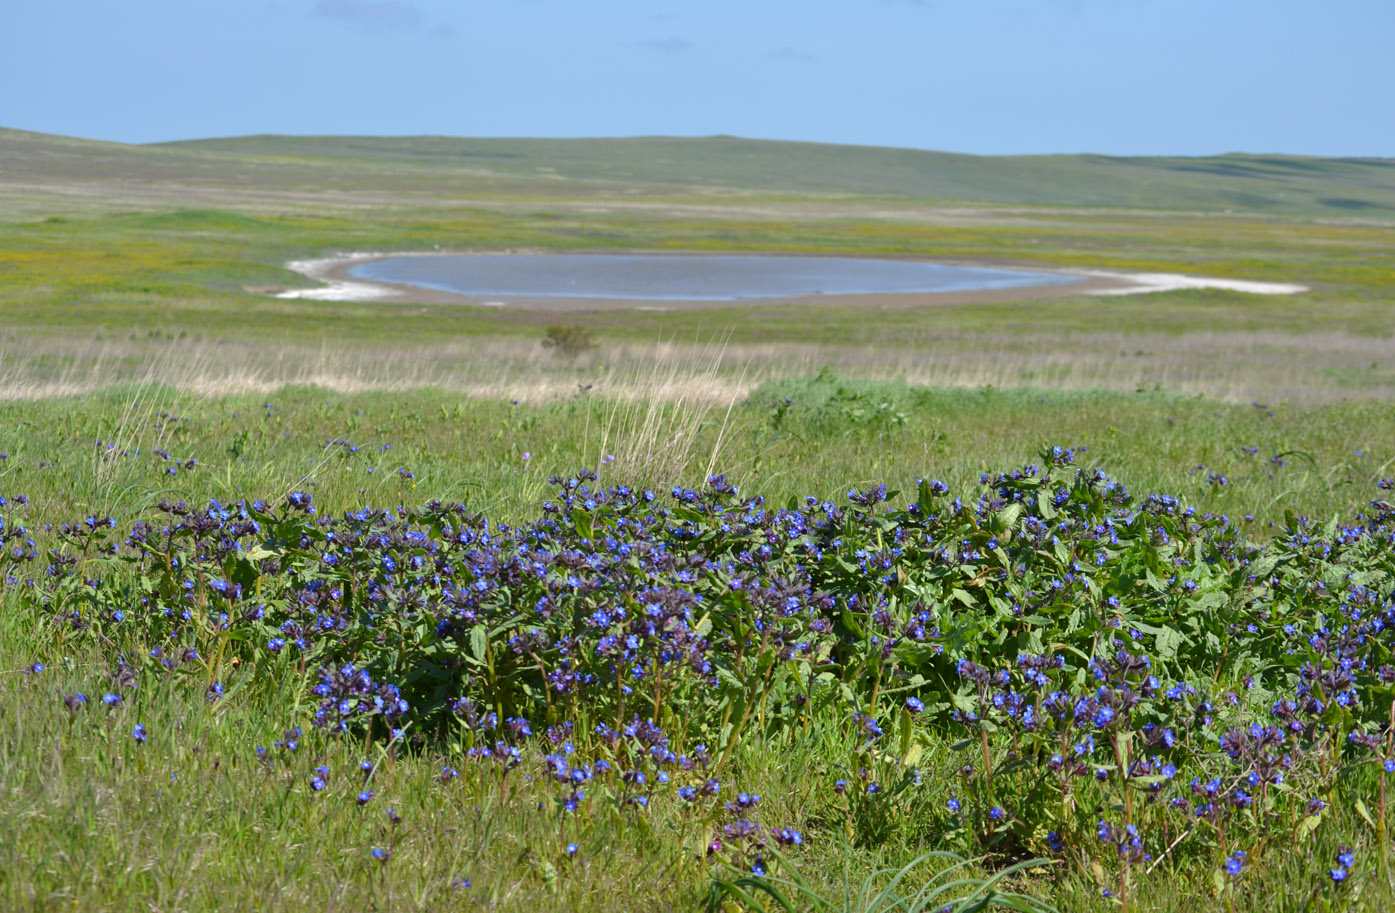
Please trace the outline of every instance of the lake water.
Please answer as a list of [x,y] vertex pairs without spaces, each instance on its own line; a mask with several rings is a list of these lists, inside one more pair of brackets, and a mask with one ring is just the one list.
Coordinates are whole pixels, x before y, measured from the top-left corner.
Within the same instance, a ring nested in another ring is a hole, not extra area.
[[356,278],[405,284],[472,297],[497,298],[585,298],[653,301],[658,300],[717,301],[826,295],[924,293],[985,290],[1079,282],[1072,276],[894,260],[787,256],[556,254],[395,256],[354,266],[348,272]]

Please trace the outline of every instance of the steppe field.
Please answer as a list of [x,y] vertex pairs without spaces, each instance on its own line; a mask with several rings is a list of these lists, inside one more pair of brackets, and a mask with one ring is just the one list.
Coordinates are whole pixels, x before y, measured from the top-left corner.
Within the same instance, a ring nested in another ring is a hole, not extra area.
[[[135,147],[0,129],[0,909],[10,910],[967,911],[1380,911],[1395,908],[1387,793],[1395,752],[1395,160],[1236,155],[1207,158],[993,157],[733,139],[513,140],[261,136]],[[279,297],[317,284],[286,264],[363,251],[794,252],[1302,284],[1294,296],[1200,288],[1131,295],[1032,294],[902,302],[792,300],[659,310],[486,306],[428,294],[369,301]]]

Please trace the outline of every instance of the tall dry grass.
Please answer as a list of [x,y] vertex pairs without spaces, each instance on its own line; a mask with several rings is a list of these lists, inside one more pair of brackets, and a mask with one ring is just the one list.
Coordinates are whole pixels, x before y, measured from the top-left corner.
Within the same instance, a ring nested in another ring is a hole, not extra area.
[[[733,410],[749,389],[745,368],[734,378],[723,376],[726,348],[724,342],[705,347],[671,349],[647,368],[633,361],[607,378],[606,392],[613,394],[601,401],[595,455],[591,465],[600,465],[606,475],[620,481],[689,478],[700,463],[704,478],[714,472],[730,434]],[[589,423],[584,454],[591,457]],[[703,434],[710,426],[713,434]]]
[[925,386],[1129,390],[1157,387],[1237,402],[1271,398],[1314,403],[1347,398],[1395,397],[1395,339],[1319,333],[1298,337],[1277,333],[1199,333],[1138,335],[1116,332],[1084,334],[1046,333],[1034,337],[952,334],[912,337],[896,348],[785,343],[611,341],[574,358],[559,357],[536,340],[516,338],[473,339],[420,347],[320,346],[8,336],[0,340],[0,398],[29,400],[86,394],[120,385],[155,383],[194,395],[269,394],[288,387],[307,386],[342,393],[436,388],[469,396],[543,402],[576,396],[579,386],[608,399],[669,404],[604,418],[602,424],[637,429],[671,407],[685,413],[698,405],[729,404],[766,379],[816,373],[825,366],[855,379],[899,379]]

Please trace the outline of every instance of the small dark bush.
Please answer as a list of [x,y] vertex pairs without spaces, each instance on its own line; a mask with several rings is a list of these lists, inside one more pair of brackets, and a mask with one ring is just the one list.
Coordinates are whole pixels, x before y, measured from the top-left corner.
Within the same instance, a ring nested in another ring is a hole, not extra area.
[[555,325],[547,328],[543,345],[561,355],[568,357],[573,357],[595,348],[597,344],[590,329],[579,325]]

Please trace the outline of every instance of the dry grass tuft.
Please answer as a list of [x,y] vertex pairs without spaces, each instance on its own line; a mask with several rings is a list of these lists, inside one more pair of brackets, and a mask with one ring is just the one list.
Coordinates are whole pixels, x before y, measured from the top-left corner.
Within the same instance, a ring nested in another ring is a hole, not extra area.
[[665,410],[679,414],[729,405],[769,378],[815,374],[825,366],[851,378],[896,379],[931,387],[1133,390],[1159,388],[1234,402],[1273,398],[1305,403],[1395,397],[1395,338],[1326,334],[1196,332],[1176,335],[1109,333],[1042,333],[1029,339],[974,333],[924,335],[894,349],[790,343],[609,342],[569,359],[559,359],[538,341],[515,338],[472,339],[425,346],[258,345],[250,343],[7,337],[0,340],[0,399],[35,400],[91,393],[116,386],[150,383],[197,395],[268,394],[290,387],[315,387],[343,394],[437,388],[466,396],[539,402],[564,400],[584,391],[634,410],[603,417],[602,427],[631,439],[647,424],[677,427]]

